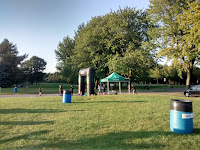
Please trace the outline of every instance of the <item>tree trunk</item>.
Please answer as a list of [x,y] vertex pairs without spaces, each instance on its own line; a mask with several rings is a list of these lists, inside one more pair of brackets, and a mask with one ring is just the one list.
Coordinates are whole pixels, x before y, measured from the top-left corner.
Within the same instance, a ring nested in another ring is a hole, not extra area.
[[132,75],[132,69],[129,68],[128,73],[128,78],[130,79]]
[[186,86],[187,89],[191,88],[190,87],[190,82],[191,76],[191,72],[190,67],[187,72]]
[[97,90],[98,86],[98,81],[100,80],[96,79],[95,80],[95,87]]
[[189,89],[191,84],[191,78],[193,70],[193,66],[195,59],[191,60],[188,66],[187,73],[186,86],[187,89]]

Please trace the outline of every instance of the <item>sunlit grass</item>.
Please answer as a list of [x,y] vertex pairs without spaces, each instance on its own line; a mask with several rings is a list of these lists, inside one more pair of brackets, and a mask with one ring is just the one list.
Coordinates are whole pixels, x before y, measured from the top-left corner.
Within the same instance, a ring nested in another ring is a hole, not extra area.
[[171,132],[169,128],[170,118],[169,120],[170,99],[180,98],[183,99],[183,97],[169,96],[141,95],[124,95],[122,96],[102,96],[80,97],[76,96],[72,97],[72,103],[64,104],[62,102],[62,97],[46,97],[24,98],[0,98],[0,119],[1,117],[0,128],[1,134],[0,149],[164,149],[198,149],[200,140],[200,98],[184,98],[193,100],[194,124],[194,134],[184,135]]

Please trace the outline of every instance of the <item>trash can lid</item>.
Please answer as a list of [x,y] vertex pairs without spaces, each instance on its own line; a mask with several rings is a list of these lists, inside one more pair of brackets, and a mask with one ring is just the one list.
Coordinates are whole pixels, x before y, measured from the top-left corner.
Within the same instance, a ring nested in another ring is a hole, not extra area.
[[187,112],[192,112],[192,101],[188,100],[183,100],[173,99],[172,101],[171,99],[170,110],[182,111]]
[[66,94],[71,94],[71,91],[67,90],[64,90],[63,93]]

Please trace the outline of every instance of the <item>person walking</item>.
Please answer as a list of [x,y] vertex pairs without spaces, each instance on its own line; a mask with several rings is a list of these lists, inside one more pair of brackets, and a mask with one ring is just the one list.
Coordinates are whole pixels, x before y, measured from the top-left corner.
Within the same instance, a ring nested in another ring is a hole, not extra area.
[[39,96],[43,95],[42,94],[43,87],[42,89],[40,85],[39,90]]
[[63,95],[63,88],[61,84],[61,95]]
[[103,90],[103,95],[105,95],[106,89],[105,85],[104,83],[102,88]]
[[100,95],[101,94],[102,96],[102,90],[100,84],[98,84],[98,95]]
[[72,96],[73,94],[73,86],[72,84],[70,88],[71,94]]

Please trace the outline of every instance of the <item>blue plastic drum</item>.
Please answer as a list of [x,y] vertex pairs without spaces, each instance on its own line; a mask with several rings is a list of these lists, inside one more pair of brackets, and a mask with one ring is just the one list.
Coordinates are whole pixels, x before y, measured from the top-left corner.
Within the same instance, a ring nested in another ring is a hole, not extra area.
[[173,132],[184,134],[188,134],[193,132],[193,116],[192,105],[192,101],[186,100],[171,100],[170,111],[170,130]]
[[62,99],[63,103],[71,103],[71,91],[65,90],[64,89],[63,96],[63,101]]

